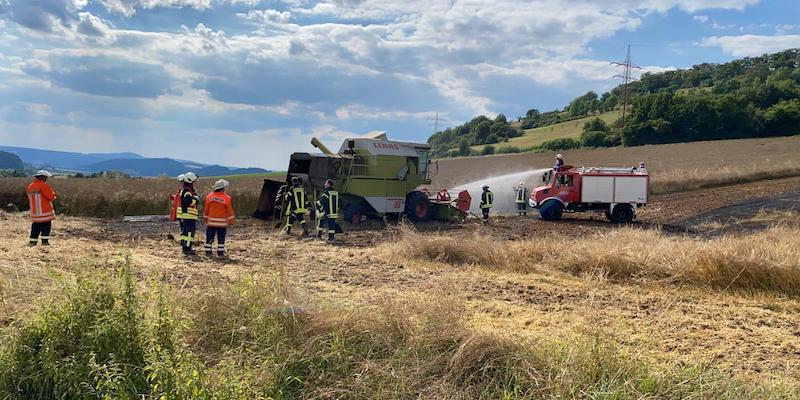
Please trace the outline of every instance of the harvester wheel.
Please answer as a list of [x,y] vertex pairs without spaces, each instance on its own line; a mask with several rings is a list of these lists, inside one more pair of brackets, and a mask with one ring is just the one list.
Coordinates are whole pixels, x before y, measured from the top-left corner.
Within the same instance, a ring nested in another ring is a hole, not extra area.
[[619,204],[615,206],[611,215],[611,221],[617,223],[631,223],[634,218],[634,212],[632,208],[629,204]]
[[407,195],[406,199],[405,214],[412,222],[420,222],[427,221],[430,217],[432,208],[430,205],[429,197],[425,193],[418,191],[413,191]]
[[562,203],[556,200],[548,200],[541,205],[539,209],[541,218],[548,221],[557,221],[561,219],[563,212],[564,208]]
[[352,204],[347,207],[344,214],[346,219],[353,225],[360,225],[362,217],[362,213],[358,205],[359,204]]

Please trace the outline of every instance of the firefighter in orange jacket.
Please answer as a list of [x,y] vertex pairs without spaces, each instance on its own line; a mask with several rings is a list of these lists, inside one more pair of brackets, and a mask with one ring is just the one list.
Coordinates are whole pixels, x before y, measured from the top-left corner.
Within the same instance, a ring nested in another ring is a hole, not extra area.
[[182,229],[182,221],[177,218],[178,209],[181,207],[180,193],[183,188],[183,186],[185,175],[180,173],[177,178],[179,183],[179,187],[176,193],[169,195],[171,202],[170,221],[178,221]]
[[47,171],[41,170],[35,174],[35,180],[27,186],[27,193],[30,209],[30,216],[32,224],[29,246],[37,246],[40,237],[42,245],[49,245],[52,223],[55,218],[55,212],[51,201],[56,200],[56,195],[46,180],[53,175]]
[[207,228],[206,233],[205,252],[206,256],[212,256],[214,238],[216,237],[218,243],[217,250],[217,254],[220,258],[225,256],[225,241],[228,227],[234,223],[234,211],[231,198],[224,190],[230,185],[226,180],[220,179],[212,186],[213,192],[207,195],[205,199],[204,212],[204,221]]
[[194,185],[198,178],[193,172],[189,172],[184,175],[183,186],[179,194],[180,202],[180,206],[177,210],[177,217],[181,222],[181,244],[184,255],[196,255],[192,247],[195,240],[196,227],[199,216],[199,198],[195,192]]

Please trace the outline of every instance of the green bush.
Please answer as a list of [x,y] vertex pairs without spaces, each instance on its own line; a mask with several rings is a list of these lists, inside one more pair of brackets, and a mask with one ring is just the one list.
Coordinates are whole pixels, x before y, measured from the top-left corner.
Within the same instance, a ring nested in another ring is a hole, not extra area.
[[536,146],[537,150],[542,150],[557,151],[575,149],[581,147],[581,143],[577,140],[572,138],[559,138],[547,141],[546,141]]
[[147,380],[144,368],[145,348],[142,327],[143,311],[134,290],[129,264],[122,268],[123,278],[114,285],[103,283],[103,279],[90,279],[88,274],[78,280],[77,287],[67,289],[63,295],[53,299],[50,307],[45,307],[12,331],[11,339],[4,344],[0,356],[0,397],[25,399],[54,398],[68,399],[106,396],[132,398],[138,394],[147,392]]
[[491,145],[487,145],[483,147],[481,151],[481,155],[490,155],[495,153],[495,147]]

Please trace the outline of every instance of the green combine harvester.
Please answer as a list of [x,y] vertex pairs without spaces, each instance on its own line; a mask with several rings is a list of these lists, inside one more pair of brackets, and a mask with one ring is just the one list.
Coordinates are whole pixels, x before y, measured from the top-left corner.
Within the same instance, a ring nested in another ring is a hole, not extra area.
[[265,180],[255,216],[262,219],[282,219],[284,205],[276,197],[284,186],[288,186],[293,175],[301,179],[311,201],[315,201],[327,179],[334,179],[334,189],[340,193],[340,216],[350,223],[357,225],[371,218],[398,217],[402,215],[415,222],[431,220],[462,221],[468,216],[471,199],[468,192],[463,191],[453,198],[447,190],[441,190],[434,197],[424,186],[431,184],[431,168],[434,164],[429,160],[430,144],[390,141],[383,131],[369,133],[362,137],[346,139],[336,154],[315,138],[310,142],[323,154],[295,153],[291,156],[285,182]]

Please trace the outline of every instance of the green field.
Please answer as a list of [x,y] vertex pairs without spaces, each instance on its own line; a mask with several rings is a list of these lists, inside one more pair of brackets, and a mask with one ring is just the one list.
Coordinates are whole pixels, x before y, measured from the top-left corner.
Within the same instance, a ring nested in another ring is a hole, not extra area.
[[[560,138],[577,137],[581,132],[584,124],[589,120],[593,118],[598,117],[608,124],[612,123],[619,117],[619,112],[616,110],[593,116],[587,117],[542,127],[525,130],[523,135],[518,137],[512,138],[508,141],[492,145],[499,149],[505,147],[514,146],[522,148],[526,148],[538,145],[546,141]],[[483,149],[484,145],[471,146],[473,149],[478,150]]]

